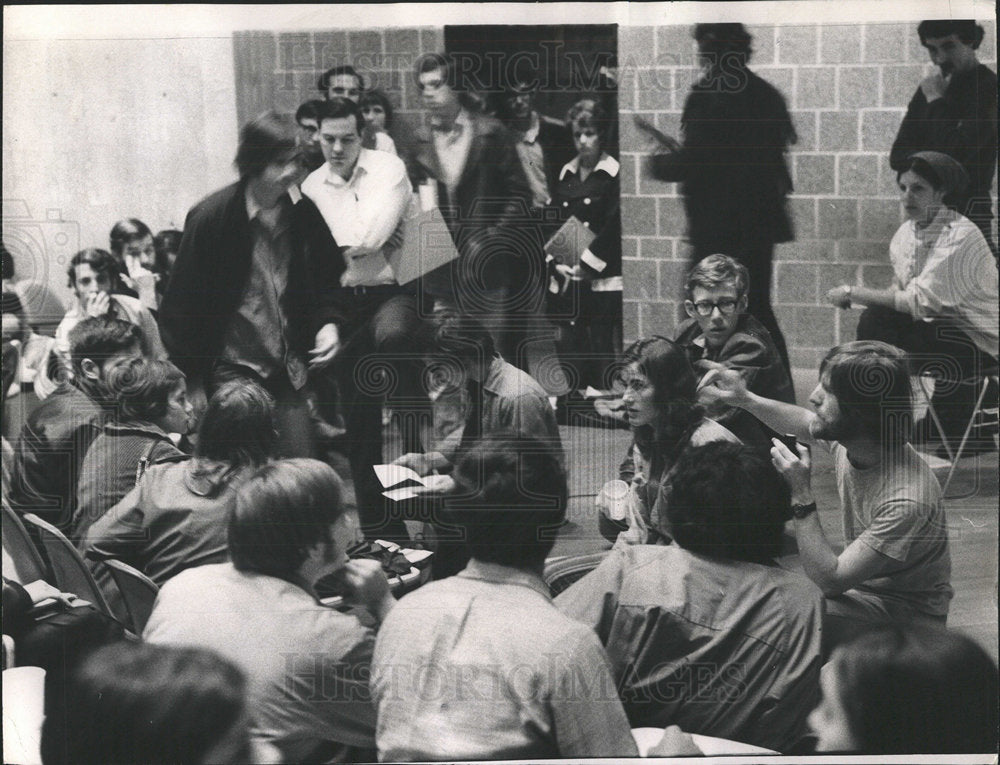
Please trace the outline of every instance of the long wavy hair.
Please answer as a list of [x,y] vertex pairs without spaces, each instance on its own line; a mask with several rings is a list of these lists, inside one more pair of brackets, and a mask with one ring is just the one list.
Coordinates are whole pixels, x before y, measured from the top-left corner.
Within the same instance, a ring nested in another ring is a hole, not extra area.
[[634,342],[624,353],[624,361],[628,364],[634,363],[638,371],[647,377],[652,386],[657,415],[654,423],[633,428],[633,435],[640,452],[650,463],[650,479],[658,479],[672,465],[688,441],[692,432],[703,418],[703,408],[696,403],[697,378],[683,349],[671,340],[658,336],[654,336]]

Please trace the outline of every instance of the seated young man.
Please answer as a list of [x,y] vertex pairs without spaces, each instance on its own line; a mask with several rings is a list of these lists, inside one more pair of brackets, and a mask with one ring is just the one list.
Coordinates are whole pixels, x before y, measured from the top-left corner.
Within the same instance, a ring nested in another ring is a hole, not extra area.
[[341,483],[332,468],[314,459],[296,458],[265,464],[239,488],[229,520],[228,539],[232,562],[186,569],[162,587],[142,638],[147,642],[200,647],[215,651],[238,666],[247,675],[253,741],[278,748],[283,763],[374,761],[375,707],[371,704],[368,684],[375,629],[355,615],[324,607],[316,600],[314,583],[330,573],[341,572],[347,600],[365,607],[376,621],[384,619],[395,602],[378,560],[348,560],[346,551],[358,537],[357,515],[344,507]]
[[[749,284],[748,269],[728,255],[714,254],[703,259],[690,270],[686,286],[685,310],[690,318],[678,328],[676,342],[684,347],[693,366],[703,373],[708,370],[698,362],[709,360],[739,371],[750,390],[760,395],[788,403],[795,403],[793,384],[788,371],[767,329],[753,316],[747,312]],[[732,431],[743,443],[769,449],[771,436],[776,435],[747,412],[715,402],[706,410],[706,415]]]
[[457,492],[449,502],[449,514],[465,532],[473,560],[458,575],[427,585],[403,598],[382,624],[372,660],[372,691],[378,710],[377,744],[380,761],[510,759],[570,757],[634,757],[638,755],[600,643],[592,631],[556,611],[541,574],[559,524],[564,519],[567,499],[566,476],[552,447],[534,438],[501,434],[487,437],[467,450],[454,470]]
[[616,682],[632,727],[678,725],[686,732],[727,738],[782,751],[791,747],[807,733],[806,718],[818,699],[823,599],[820,590],[805,577],[772,565],[781,548],[784,524],[790,515],[790,493],[781,476],[760,451],[744,445],[718,442],[690,449],[679,457],[668,483],[660,489],[667,495],[665,531],[676,544],[617,546],[599,566],[555,599],[561,612],[594,628],[607,650]]

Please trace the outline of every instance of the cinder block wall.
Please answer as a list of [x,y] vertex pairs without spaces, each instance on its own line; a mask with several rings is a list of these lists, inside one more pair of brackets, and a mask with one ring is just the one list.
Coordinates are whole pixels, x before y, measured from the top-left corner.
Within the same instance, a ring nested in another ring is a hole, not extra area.
[[[796,190],[790,199],[797,240],[777,247],[775,259],[774,307],[789,346],[792,366],[815,369],[821,354],[831,346],[854,338],[859,311],[839,311],[821,302],[827,288],[846,282],[882,287],[889,284],[888,243],[902,219],[888,153],[907,104],[922,77],[933,70],[917,36],[915,23],[790,26],[747,26],[754,37],[750,67],[784,93],[800,139],[788,156]],[[681,111],[695,73],[691,26],[619,27],[620,109],[626,340],[655,333],[671,334],[677,317],[687,253],[684,235],[686,224],[678,185],[651,179],[644,161],[653,146],[633,125],[632,114],[640,114],[670,135],[679,136]],[[987,33],[979,52],[979,60],[996,70],[996,24],[983,21]]]

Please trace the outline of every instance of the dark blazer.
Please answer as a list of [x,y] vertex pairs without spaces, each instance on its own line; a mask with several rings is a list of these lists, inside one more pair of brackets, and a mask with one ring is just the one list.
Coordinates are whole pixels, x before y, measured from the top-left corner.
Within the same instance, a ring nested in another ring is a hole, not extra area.
[[554,189],[551,205],[555,212],[552,217],[559,221],[552,225],[556,228],[573,215],[597,235],[588,248],[594,255],[606,264],[599,273],[581,260],[582,267],[594,278],[604,278],[622,275],[622,267],[619,163],[609,156],[600,161],[583,182],[578,181],[578,174],[571,167],[564,167],[560,181]]
[[[531,192],[510,131],[494,118],[470,112],[472,137],[468,156],[453,199],[447,192],[430,129],[420,131],[408,164],[411,179],[416,186],[432,179],[437,182],[439,206],[461,256],[451,272],[452,286],[456,291],[475,290],[476,285],[489,287],[510,285],[512,273],[522,271],[514,263],[518,258],[541,257],[542,235],[537,218],[530,213]],[[425,282],[425,288],[435,293],[447,288],[439,282],[432,284]],[[507,257],[496,257],[503,252]]]
[[[241,181],[213,193],[192,208],[186,219],[180,250],[159,313],[161,335],[172,361],[190,376],[202,378],[223,349],[224,335],[230,318],[240,305],[250,273],[252,254],[250,227],[245,200],[245,183]],[[292,210],[292,258],[289,266],[287,290],[281,299],[290,327],[290,340],[295,350],[303,354],[313,346],[316,331],[326,323],[342,321],[345,313],[337,303],[339,278],[345,266],[329,229],[315,205],[304,197],[294,204],[286,199]]]
[[573,159],[576,153],[571,130],[562,121],[539,114],[540,127],[537,139],[542,148],[544,158],[546,177],[550,194],[554,195],[559,181],[559,175],[564,165]]

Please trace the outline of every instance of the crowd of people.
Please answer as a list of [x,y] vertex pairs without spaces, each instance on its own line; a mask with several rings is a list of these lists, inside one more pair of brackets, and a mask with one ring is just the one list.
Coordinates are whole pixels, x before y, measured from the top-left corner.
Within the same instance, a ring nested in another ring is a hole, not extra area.
[[[701,755],[696,736],[711,736],[783,753],[923,754],[997,751],[997,665],[975,642],[946,628],[953,588],[942,488],[915,445],[924,443],[914,378],[945,364],[958,382],[933,393],[946,440],[960,438],[982,376],[998,356],[997,270],[984,209],[996,164],[996,79],[975,57],[983,32],[974,22],[926,21],[918,35],[942,73],[921,82],[891,152],[907,220],[886,247],[895,277],[892,287],[836,286],[826,296],[838,308],[864,307],[856,339],[828,350],[807,408],[797,407],[785,343],[769,303],[773,246],[794,236],[784,202],[793,189],[783,155],[797,134],[780,92],[748,69],[752,38],[741,24],[698,24],[693,31],[703,69],[684,106],[682,142],[645,127],[662,145],[650,163],[655,178],[682,183],[692,250],[678,332],[622,345],[622,226],[613,114],[599,94],[579,98],[561,121],[535,110],[536,73],[518,67],[489,115],[446,53],[424,56],[412,72],[429,124],[396,141],[392,100],[346,64],[327,70],[295,115],[266,112],[242,126],[235,163],[240,179],[193,205],[181,231],[153,231],[135,217],[114,224],[108,248],[81,249],[67,264],[73,302],[51,338],[34,332],[4,251],[4,396],[33,394],[38,399],[18,432],[4,434],[4,512],[32,513],[60,529],[84,555],[115,619],[130,621],[106,561],[122,561],[148,576],[160,591],[138,641],[107,644],[72,667],[50,694],[41,745],[44,763],[407,761],[639,756],[632,728],[664,730],[651,755]],[[567,474],[575,459],[564,447],[556,414],[571,388],[615,389],[633,440],[617,473],[627,492],[597,523],[610,546],[591,570],[554,597],[544,573],[569,502]],[[379,561],[350,557],[360,542],[374,538],[433,548],[432,581],[396,600]],[[412,243],[407,221],[435,211],[451,236],[456,257],[413,280],[399,280],[398,257]],[[811,484],[812,447],[831,451],[843,525],[843,550],[822,523]],[[387,432],[402,449],[394,464],[422,478],[409,500],[388,499],[374,468],[387,462]],[[436,399],[449,394],[461,402],[460,429],[433,441]],[[590,234],[569,260],[547,246],[571,222]],[[336,582],[343,608],[320,604],[320,582]],[[556,377],[537,367],[539,347],[563,362]],[[350,473],[335,471],[321,445],[344,453]],[[791,544],[801,567],[778,564]],[[992,115],[968,125],[991,97]],[[740,88],[719,87],[735,71]]]

